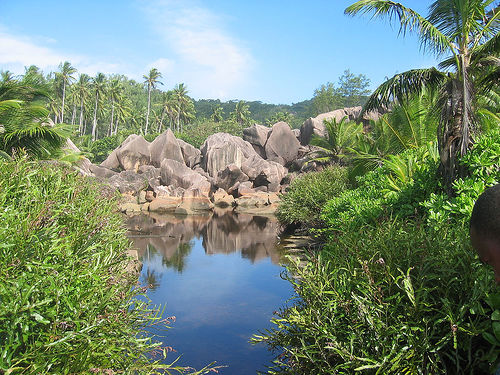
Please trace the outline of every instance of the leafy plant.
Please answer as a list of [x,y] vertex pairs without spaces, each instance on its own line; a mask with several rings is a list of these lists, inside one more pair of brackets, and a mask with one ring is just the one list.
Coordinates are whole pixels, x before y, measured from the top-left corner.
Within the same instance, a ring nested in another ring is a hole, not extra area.
[[25,158],[0,164],[0,222],[0,302],[0,373],[54,374],[99,373],[185,373],[186,369],[171,365],[164,365],[151,359],[153,352],[166,356],[168,349],[160,342],[156,342],[143,329],[152,324],[162,324],[160,309],[149,304],[144,298],[138,299],[141,289],[133,286],[137,280],[137,275],[126,272],[130,260],[126,255],[129,243],[125,236],[122,219],[116,212],[116,197],[114,192],[53,162],[29,162]]
[[292,182],[286,194],[283,195],[277,213],[279,220],[284,223],[289,224],[305,223],[312,224],[318,224],[322,210],[326,202],[342,192],[348,187],[347,172],[345,168],[337,166],[330,166],[319,172],[310,172],[298,178]]

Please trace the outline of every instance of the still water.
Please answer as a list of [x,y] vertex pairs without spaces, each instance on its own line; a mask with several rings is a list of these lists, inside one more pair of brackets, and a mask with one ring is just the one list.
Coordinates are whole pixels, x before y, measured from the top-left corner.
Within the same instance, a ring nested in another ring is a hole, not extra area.
[[236,375],[255,374],[266,369],[274,357],[263,344],[253,345],[248,342],[252,335],[272,326],[269,321],[273,315],[293,294],[290,284],[281,278],[283,255],[276,247],[277,235],[277,222],[275,218],[225,212],[218,215],[181,217],[153,215],[134,216],[128,220],[129,236],[138,250],[143,264],[140,279],[142,285],[150,285],[147,294],[153,303],[165,305],[164,317],[175,316],[175,321],[167,331],[151,331],[162,336],[164,345],[172,347],[177,351],[169,354],[166,363],[170,363],[180,355],[179,365],[187,365],[199,369],[214,361],[219,365],[229,366],[218,370],[221,375]]

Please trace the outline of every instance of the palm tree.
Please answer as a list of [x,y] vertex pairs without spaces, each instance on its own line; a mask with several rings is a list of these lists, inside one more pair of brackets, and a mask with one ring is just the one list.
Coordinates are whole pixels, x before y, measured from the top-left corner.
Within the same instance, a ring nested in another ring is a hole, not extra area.
[[69,62],[65,61],[64,63],[59,64],[59,76],[62,82],[63,88],[62,98],[61,113],[61,122],[64,122],[64,111],[66,91],[66,86],[70,84],[74,81],[74,77],[72,75],[77,71],[74,67],[73,68]]
[[92,132],[92,140],[94,141],[96,140],[97,120],[98,107],[99,101],[106,90],[106,78],[104,74],[98,73],[95,78],[92,79],[92,86],[94,90],[94,96],[95,100],[93,121]]
[[223,116],[224,114],[222,106],[219,104],[218,104],[212,107],[212,109],[211,120],[217,123],[221,122],[223,120]]
[[125,122],[128,117],[130,117],[130,113],[131,109],[130,108],[129,101],[125,100],[128,98],[122,96],[119,101],[116,102],[116,113],[114,130],[115,131],[111,134],[114,135],[118,134],[118,129],[120,121],[121,122]]
[[329,120],[325,120],[324,123],[326,130],[326,137],[321,137],[315,134],[309,143],[319,149],[316,153],[315,157],[310,161],[328,162],[332,161],[339,162],[341,158],[345,157],[347,152],[358,144],[360,138],[363,133],[363,125],[348,121],[347,117],[343,117],[338,123],[335,119]]
[[83,136],[84,130],[83,122],[84,116],[84,111],[86,100],[88,99],[90,92],[90,77],[86,74],[80,74],[79,78],[74,88],[76,94],[80,102],[79,130],[79,134]]
[[39,158],[47,158],[52,156],[61,149],[70,133],[68,126],[61,124],[55,126],[49,118],[49,110],[45,107],[50,98],[47,93],[34,86],[29,86],[14,79],[0,82],[0,155],[12,155],[20,150],[24,151]]
[[345,14],[372,13],[377,17],[383,16],[399,21],[400,33],[416,32],[420,39],[422,47],[435,53],[438,57],[449,56],[438,65],[449,72],[439,71],[435,68],[410,70],[396,75],[378,87],[370,97],[363,108],[364,112],[381,107],[390,107],[394,102],[401,103],[414,94],[419,94],[425,90],[438,92],[438,97],[435,104],[440,114],[437,136],[441,163],[441,171],[446,185],[450,186],[452,181],[463,172],[457,167],[457,158],[467,152],[472,143],[471,131],[475,130],[477,123],[476,116],[478,100],[478,95],[488,93],[498,83],[500,74],[499,53],[499,21],[500,13],[498,7],[490,11],[492,0],[437,0],[430,5],[428,18],[423,17],[413,10],[393,1],[383,0],[361,0],[346,8]]
[[114,78],[110,83],[108,89],[108,95],[111,101],[111,110],[110,123],[108,131],[108,136],[112,136],[113,132],[114,116],[116,103],[121,99],[123,91],[123,87],[120,81],[116,78]]
[[176,85],[173,91],[173,94],[176,105],[175,111],[176,113],[176,121],[177,131],[182,132],[182,124],[188,123],[194,116],[194,105],[192,101],[187,94],[188,92],[187,88],[184,83],[179,83],[181,84]]
[[146,122],[144,134],[147,134],[148,128],[149,116],[150,110],[151,94],[151,90],[156,87],[157,82],[158,83],[162,84],[159,80],[162,76],[160,72],[155,68],[152,68],[147,76],[145,75],[142,77],[145,79],[144,83],[147,84],[148,92],[147,112],[146,115]]
[[242,100],[241,100],[236,104],[235,109],[232,113],[232,118],[242,126],[247,122],[249,121],[250,112],[249,110],[249,106]]

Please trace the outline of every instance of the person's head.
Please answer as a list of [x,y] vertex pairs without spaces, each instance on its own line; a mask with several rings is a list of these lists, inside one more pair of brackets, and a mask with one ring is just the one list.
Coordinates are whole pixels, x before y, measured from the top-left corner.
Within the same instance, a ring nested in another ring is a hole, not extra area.
[[472,245],[478,253],[481,261],[492,266],[494,270],[496,283],[500,283],[500,183],[487,189],[480,195],[475,204],[472,213],[470,221],[470,233]]

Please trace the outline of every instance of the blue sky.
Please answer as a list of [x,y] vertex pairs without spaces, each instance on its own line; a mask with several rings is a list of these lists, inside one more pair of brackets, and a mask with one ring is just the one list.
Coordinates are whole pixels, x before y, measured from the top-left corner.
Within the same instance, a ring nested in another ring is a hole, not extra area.
[[[18,74],[24,72],[24,66],[35,64],[47,72],[56,69],[61,61],[69,61],[81,72],[94,75],[98,72],[124,74],[139,81],[154,66],[162,72],[163,89],[171,88],[178,83],[184,82],[195,99],[206,98],[260,100],[264,102],[289,104],[311,98],[316,88],[329,81],[336,83],[345,68],[356,74],[364,73],[371,80],[373,89],[387,77],[412,68],[429,67],[437,64],[434,56],[421,52],[418,41],[414,36],[398,37],[398,29],[383,20],[371,20],[369,16],[347,17],[343,10],[355,0],[311,0],[307,1],[259,0],[248,1],[228,0],[76,0],[71,1],[39,0],[0,0],[0,70],[10,70]],[[432,0],[401,0],[403,4],[425,15]]]

